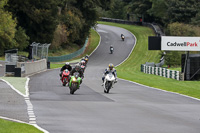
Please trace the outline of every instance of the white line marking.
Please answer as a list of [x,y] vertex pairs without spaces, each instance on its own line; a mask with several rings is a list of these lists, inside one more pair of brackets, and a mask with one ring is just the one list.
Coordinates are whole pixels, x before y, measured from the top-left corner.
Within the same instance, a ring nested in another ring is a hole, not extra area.
[[32,125],[38,129],[44,132],[45,133],[49,133],[48,131],[38,126],[36,122],[36,117],[33,110],[33,106],[30,100],[29,94],[29,90],[28,85],[30,79],[28,76],[27,79],[25,86],[26,91],[26,95],[23,94],[12,86],[10,83],[2,79],[0,79],[1,80],[8,84],[12,89],[22,96],[23,96],[25,101],[27,105],[27,110],[29,118],[29,123],[24,122],[19,120],[9,118],[1,116],[0,117],[0,118],[13,121],[21,123],[25,123],[31,125]]
[[25,97],[25,95],[18,90],[13,87],[9,82],[3,79],[0,79],[1,80],[5,82],[7,84],[15,91],[22,96]]
[[[126,61],[130,56],[132,53],[132,52],[134,49],[137,43],[137,39],[134,34],[126,29],[124,30],[126,30],[132,34],[132,35],[135,39],[135,43],[131,51],[125,60],[123,61],[119,64],[114,67],[116,67],[120,65]],[[120,26],[119,28],[121,28]],[[124,29],[123,27],[122,29]]]
[[152,89],[162,91],[168,93],[170,93],[178,95],[185,97],[190,98],[194,100],[200,101],[200,99],[189,96],[175,92],[168,91],[157,88],[147,86],[136,82],[123,79],[119,78],[118,79],[130,82],[138,85]]

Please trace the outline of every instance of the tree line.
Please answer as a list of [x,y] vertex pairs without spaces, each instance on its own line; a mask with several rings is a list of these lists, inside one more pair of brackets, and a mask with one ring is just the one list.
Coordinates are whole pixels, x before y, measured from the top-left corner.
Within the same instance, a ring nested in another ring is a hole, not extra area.
[[[114,0],[112,1],[110,10],[99,9],[102,13],[101,15],[104,17],[114,18],[121,19],[131,19],[127,16],[132,16],[133,21],[139,21],[138,18],[143,18],[143,21],[146,22],[156,23],[162,26],[167,34],[170,35],[183,35],[192,36],[199,35],[199,33],[195,28],[200,26],[200,1],[198,0]],[[184,28],[183,31],[185,32],[180,32],[180,27]],[[176,34],[175,31],[179,31]]]
[[71,44],[83,45],[86,38],[89,34],[90,28],[95,25],[99,17],[96,8],[100,6],[103,10],[110,6],[111,0],[64,0],[60,1],[56,0],[1,0],[0,3],[0,55],[2,55],[4,50],[12,48],[17,48],[20,50],[25,50],[31,42],[47,43],[51,43],[51,49],[59,49],[60,47],[64,47]]

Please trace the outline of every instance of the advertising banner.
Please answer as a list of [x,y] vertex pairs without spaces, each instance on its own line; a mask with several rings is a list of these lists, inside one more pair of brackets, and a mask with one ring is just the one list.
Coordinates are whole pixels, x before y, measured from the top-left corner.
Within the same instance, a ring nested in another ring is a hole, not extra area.
[[200,37],[183,37],[167,36],[162,36],[161,39],[161,50],[176,51],[200,51]]

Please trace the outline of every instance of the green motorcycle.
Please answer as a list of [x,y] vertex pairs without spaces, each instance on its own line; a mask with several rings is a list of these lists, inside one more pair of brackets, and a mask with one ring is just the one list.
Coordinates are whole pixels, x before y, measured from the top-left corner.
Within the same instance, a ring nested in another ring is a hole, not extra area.
[[73,75],[73,77],[72,75],[69,83],[70,94],[74,94],[74,93],[78,88],[79,90],[80,84],[82,79],[79,77],[79,73],[77,72],[76,71]]

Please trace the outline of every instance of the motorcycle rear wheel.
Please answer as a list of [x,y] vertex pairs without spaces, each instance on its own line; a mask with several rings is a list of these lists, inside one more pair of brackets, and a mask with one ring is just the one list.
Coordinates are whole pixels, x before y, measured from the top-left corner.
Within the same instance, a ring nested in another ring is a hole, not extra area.
[[63,82],[63,86],[66,86],[67,82],[67,81],[66,77]]

